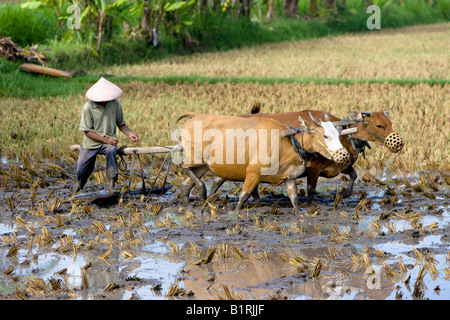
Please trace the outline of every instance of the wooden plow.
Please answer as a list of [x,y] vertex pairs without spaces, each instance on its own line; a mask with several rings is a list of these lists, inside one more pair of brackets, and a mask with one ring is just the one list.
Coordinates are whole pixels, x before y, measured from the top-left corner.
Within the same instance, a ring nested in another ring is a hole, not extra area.
[[[118,155],[133,155],[131,162],[130,174],[129,175],[128,190],[124,193],[129,194],[143,194],[148,195],[153,194],[162,195],[172,188],[171,184],[167,183],[167,177],[169,172],[172,153],[182,150],[181,147],[175,146],[161,146],[157,147],[131,147],[119,148]],[[146,188],[145,181],[144,171],[140,155],[143,154],[160,154],[162,153],[167,153],[167,154],[150,189]],[[142,188],[138,190],[131,190],[131,184],[134,168],[134,163],[136,156],[139,162],[141,179],[142,179]],[[101,204],[111,204],[111,198],[113,203],[115,199],[117,200],[122,193],[116,192],[112,195],[100,193],[93,198],[90,203]],[[158,187],[155,186],[164,166],[167,162],[167,167],[162,186]],[[80,151],[80,145],[72,145],[69,151]]]

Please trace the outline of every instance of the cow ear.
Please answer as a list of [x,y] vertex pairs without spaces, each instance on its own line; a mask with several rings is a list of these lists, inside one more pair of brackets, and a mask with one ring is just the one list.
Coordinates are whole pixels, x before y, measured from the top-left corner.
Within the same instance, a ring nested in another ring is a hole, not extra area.
[[384,111],[385,116],[388,118],[389,118],[389,113],[386,109],[386,111]]
[[353,110],[351,111],[350,112],[351,118],[354,119],[361,119],[362,117],[361,113],[357,111]]

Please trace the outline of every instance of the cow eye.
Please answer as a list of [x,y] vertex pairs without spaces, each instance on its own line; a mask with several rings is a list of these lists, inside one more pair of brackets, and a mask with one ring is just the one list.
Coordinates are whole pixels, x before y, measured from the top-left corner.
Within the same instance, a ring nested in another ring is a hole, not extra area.
[[324,139],[328,139],[328,136],[326,135],[324,135]]
[[375,126],[378,128],[384,129],[384,127],[383,126],[378,124],[378,125]]

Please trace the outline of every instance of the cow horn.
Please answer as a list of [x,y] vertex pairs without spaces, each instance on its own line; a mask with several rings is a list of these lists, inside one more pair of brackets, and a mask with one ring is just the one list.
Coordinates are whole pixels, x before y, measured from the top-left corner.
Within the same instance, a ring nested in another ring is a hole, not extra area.
[[298,118],[299,124],[300,122],[300,127],[305,130],[307,130],[308,129],[304,120],[300,115]]
[[310,112],[308,112],[311,119],[316,125],[320,126],[320,123],[314,118]]
[[372,116],[372,113],[370,112],[361,112],[361,115],[364,117],[368,117]]
[[328,113],[326,113],[322,108],[322,113],[323,111],[325,121],[329,122],[330,121],[331,121],[329,116]]

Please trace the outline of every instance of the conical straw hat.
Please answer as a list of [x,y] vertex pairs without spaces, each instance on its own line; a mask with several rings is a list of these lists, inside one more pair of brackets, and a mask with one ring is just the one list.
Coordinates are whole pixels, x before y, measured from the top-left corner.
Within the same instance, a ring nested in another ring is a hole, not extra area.
[[123,92],[118,86],[102,77],[86,92],[86,98],[90,100],[95,102],[99,102],[110,101],[116,99],[121,96]]

